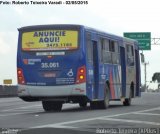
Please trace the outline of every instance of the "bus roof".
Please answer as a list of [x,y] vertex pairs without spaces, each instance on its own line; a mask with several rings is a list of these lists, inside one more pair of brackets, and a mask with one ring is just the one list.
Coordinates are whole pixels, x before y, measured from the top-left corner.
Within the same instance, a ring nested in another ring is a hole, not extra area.
[[58,29],[59,28],[63,28],[63,27],[68,29],[71,28],[73,29],[74,28],[78,29],[76,28],[80,29],[79,28],[84,26],[82,25],[68,24],[49,24],[47,25],[34,25],[30,26],[22,27],[18,29],[19,31],[32,30],[47,29],[54,28]]
[[113,34],[103,31],[97,29],[82,25],[74,24],[49,24],[47,25],[37,25],[27,26],[19,28],[18,27],[18,31],[27,31],[25,32],[32,30],[34,30],[45,29],[45,30],[53,28],[56,29],[63,29],[61,28],[70,29],[78,29],[83,28],[87,31],[94,32],[99,32],[97,33],[103,36],[106,36],[110,38],[115,38],[113,39],[127,42],[135,43],[134,44],[137,50],[138,48],[138,42],[135,40],[128,38],[120,36]]
[[135,47],[135,49],[136,49],[140,48],[138,46],[138,41],[136,41],[136,40],[124,37],[113,34],[103,31],[101,31],[97,29],[92,28],[85,26],[84,27],[85,29],[89,31],[96,32],[98,32],[100,35],[109,37],[110,38],[114,38],[115,40],[119,40],[124,42],[133,43]]

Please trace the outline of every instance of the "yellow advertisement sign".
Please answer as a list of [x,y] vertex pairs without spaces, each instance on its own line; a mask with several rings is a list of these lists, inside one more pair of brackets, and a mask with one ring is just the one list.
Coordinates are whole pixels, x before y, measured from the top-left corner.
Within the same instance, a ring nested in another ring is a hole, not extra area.
[[36,51],[53,50],[72,50],[77,48],[78,46],[78,31],[66,30],[42,30],[44,31],[40,31],[26,32],[22,34],[22,50],[27,51]]

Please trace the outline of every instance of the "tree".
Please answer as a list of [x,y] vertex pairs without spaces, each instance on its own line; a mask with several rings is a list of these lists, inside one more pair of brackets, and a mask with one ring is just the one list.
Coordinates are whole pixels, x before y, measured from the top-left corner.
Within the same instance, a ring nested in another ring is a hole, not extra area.
[[157,73],[154,73],[152,77],[152,81],[156,81],[156,79],[159,83],[160,81],[160,72],[155,72]]

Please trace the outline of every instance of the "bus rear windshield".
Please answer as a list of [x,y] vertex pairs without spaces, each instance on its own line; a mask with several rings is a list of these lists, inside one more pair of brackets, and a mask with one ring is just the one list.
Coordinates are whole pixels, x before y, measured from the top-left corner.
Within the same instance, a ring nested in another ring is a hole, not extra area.
[[42,30],[40,31],[23,32],[22,35],[22,50],[25,51],[43,51],[60,50],[73,50],[78,48],[78,31],[74,30]]

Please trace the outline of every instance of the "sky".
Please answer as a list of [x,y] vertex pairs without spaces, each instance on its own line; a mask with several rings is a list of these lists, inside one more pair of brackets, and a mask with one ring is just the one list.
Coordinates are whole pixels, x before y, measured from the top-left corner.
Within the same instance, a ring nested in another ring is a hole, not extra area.
[[[8,4],[10,5],[0,4],[0,85],[3,84],[4,79],[13,79],[13,84],[17,84],[16,71],[16,55],[17,51],[18,31],[17,29],[24,26],[34,25],[51,24],[78,24],[85,25],[91,27],[111,33],[122,36],[124,32],[151,32],[151,38],[160,38],[160,29],[159,31],[160,23],[160,16],[159,18],[160,11],[159,4],[159,0],[85,0],[89,3],[86,5],[32,5],[16,5]],[[160,49],[160,45],[154,45],[151,47],[151,51],[143,51],[145,58],[146,62],[148,62],[147,69],[147,81],[150,81],[154,72],[160,72],[160,57],[159,53]],[[144,83],[144,66],[142,63],[141,67],[141,71],[142,83]],[[66,0],[62,0],[63,3]],[[7,1],[12,2],[12,0]],[[48,1],[44,0],[42,1]]]

